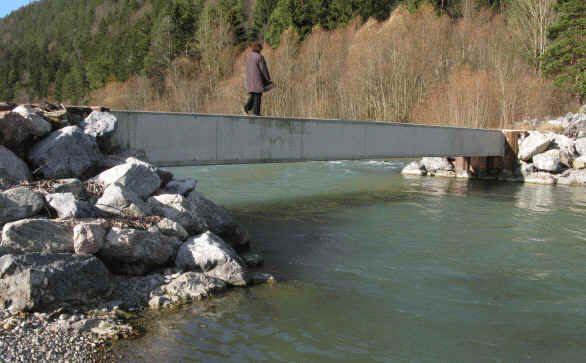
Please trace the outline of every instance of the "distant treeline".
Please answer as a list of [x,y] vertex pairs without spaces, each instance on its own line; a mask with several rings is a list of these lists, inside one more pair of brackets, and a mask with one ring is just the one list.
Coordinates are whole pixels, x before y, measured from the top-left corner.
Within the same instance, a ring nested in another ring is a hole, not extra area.
[[[585,51],[584,0],[74,0],[41,0],[25,7],[0,20],[0,101],[34,101],[45,99],[75,103],[85,102],[92,91],[102,89],[110,83],[141,79],[149,81],[149,87],[157,91],[160,98],[176,87],[169,83],[179,68],[186,69],[186,64],[192,64],[191,72],[206,73],[204,77],[213,89],[213,84],[231,76],[235,58],[251,40],[262,40],[275,48],[279,47],[283,34],[290,28],[299,45],[316,29],[328,32],[365,22],[370,18],[385,22],[398,6],[414,14],[422,6],[431,6],[436,14],[453,22],[484,9],[492,14],[504,17],[511,35],[517,42],[519,56],[538,73],[545,72],[560,88],[581,99],[585,93],[584,67]],[[206,90],[200,103],[211,97]]]

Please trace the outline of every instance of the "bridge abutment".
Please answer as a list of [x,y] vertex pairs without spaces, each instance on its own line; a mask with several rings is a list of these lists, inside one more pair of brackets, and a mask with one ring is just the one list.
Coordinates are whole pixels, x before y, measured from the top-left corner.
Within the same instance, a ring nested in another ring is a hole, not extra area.
[[468,178],[472,176],[477,178],[488,177],[492,175],[496,175],[503,170],[510,171],[514,170],[519,164],[517,156],[519,150],[518,141],[522,131],[516,130],[503,130],[504,138],[504,156],[489,156],[483,157],[474,156],[470,157],[466,156],[459,156],[455,158],[456,176],[460,178]]

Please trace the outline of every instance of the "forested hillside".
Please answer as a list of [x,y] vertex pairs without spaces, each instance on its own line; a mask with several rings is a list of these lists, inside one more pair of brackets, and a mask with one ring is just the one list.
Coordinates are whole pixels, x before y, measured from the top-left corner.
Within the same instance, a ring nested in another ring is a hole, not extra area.
[[254,38],[265,39],[277,45],[281,34],[289,25],[294,25],[301,34],[307,34],[316,23],[331,29],[346,23],[356,16],[384,18],[388,15],[392,2],[378,1],[333,1],[219,0],[42,0],[15,12],[0,22],[1,44],[0,84],[2,88],[0,99],[44,98],[50,95],[57,100],[79,101],[89,90],[102,88],[107,80],[127,80],[131,75],[145,74],[151,77],[160,77],[175,57],[182,56],[197,57],[202,41],[197,36],[201,16],[221,17],[229,22],[233,38],[230,45],[237,45]]
[[199,112],[238,112],[244,95],[242,69],[243,57],[249,41],[259,39],[272,46],[264,51],[279,89],[267,95],[265,114],[368,119],[411,122],[423,119],[429,122],[461,124],[459,120],[476,120],[471,124],[485,127],[506,125],[515,119],[541,116],[564,110],[585,96],[586,29],[584,16],[586,9],[585,0],[67,0],[41,0],[19,10],[0,20],[0,100],[26,102],[48,99],[55,102],[81,103],[98,102],[113,107]]

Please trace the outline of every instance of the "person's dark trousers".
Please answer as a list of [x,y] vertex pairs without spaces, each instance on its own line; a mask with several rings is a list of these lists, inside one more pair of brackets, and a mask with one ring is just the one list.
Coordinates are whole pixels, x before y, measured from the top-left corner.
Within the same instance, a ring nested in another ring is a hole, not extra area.
[[244,107],[244,108],[247,113],[251,111],[255,115],[260,116],[261,109],[261,105],[262,93],[253,93],[251,92],[247,102]]

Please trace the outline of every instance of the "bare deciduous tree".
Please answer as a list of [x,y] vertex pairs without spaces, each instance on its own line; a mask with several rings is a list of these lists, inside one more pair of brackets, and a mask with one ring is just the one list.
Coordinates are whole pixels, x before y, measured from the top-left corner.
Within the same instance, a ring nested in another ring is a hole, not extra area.
[[525,54],[535,65],[537,70],[541,71],[541,61],[540,57],[544,54],[548,44],[547,29],[556,19],[556,13],[553,7],[556,0],[515,0],[510,2],[506,10],[508,24],[520,47],[521,46]]

